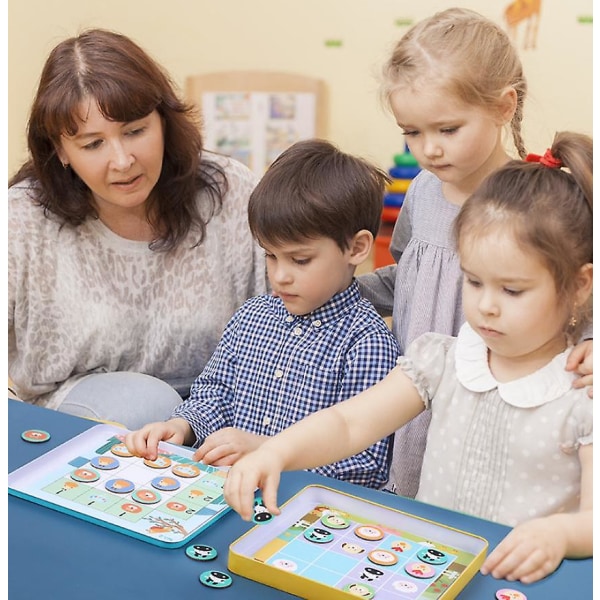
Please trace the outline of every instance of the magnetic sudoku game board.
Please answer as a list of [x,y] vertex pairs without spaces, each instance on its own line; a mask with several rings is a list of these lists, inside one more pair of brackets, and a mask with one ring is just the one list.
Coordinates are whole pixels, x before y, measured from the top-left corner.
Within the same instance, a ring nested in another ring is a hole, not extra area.
[[107,425],[96,425],[75,437],[9,474],[9,493],[31,501],[160,546],[178,548],[230,510],[223,497],[222,490],[228,469],[208,466],[193,460],[193,451],[176,445],[160,442],[157,461],[146,461],[130,454],[123,441],[127,431],[118,427]]
[[483,538],[377,504],[322,486],[307,486],[285,504],[280,515],[263,524],[258,524],[230,546],[229,569],[236,573],[305,598],[375,598],[379,600],[447,600],[455,598],[477,571],[484,560],[488,544]]

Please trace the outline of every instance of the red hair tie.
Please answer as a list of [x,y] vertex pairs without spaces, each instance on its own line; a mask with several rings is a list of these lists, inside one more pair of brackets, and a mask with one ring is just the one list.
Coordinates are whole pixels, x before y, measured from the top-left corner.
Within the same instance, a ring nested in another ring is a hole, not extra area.
[[535,154],[528,154],[525,159],[528,162],[538,162],[543,165],[550,168],[560,168],[564,165],[561,160],[554,157],[552,154],[550,149],[547,149],[543,156]]

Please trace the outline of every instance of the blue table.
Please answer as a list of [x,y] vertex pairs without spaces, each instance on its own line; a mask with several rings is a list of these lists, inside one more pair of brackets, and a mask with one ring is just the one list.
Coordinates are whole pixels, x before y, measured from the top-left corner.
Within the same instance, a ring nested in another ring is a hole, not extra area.
[[[199,583],[197,575],[207,567],[186,557],[184,549],[164,549],[16,497],[8,496],[8,597],[12,600],[30,600],[36,598],[70,600],[107,600],[114,598],[174,599],[211,598],[218,600],[263,600],[295,597],[234,574],[231,588],[210,590]],[[8,466],[10,472],[97,423],[14,401],[9,399],[8,422]],[[309,484],[321,484],[484,537],[492,549],[509,531],[504,526],[389,494],[304,472],[283,473],[279,496],[280,504]],[[585,600],[592,597],[592,559],[566,560],[554,574],[535,584],[527,585],[499,580],[477,574],[460,595],[460,600],[494,600],[497,589],[505,587],[522,590],[529,600]],[[213,526],[198,535],[197,542],[211,545],[219,551],[219,557],[208,567],[226,571],[229,544],[252,527],[232,511]],[[20,436],[26,429],[42,429],[51,433],[51,440],[42,444],[24,442]]]

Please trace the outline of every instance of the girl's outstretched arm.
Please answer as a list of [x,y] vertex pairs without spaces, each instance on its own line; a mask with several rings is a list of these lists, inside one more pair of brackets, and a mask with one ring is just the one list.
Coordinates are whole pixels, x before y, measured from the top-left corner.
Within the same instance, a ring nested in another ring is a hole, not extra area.
[[490,574],[496,578],[504,578],[510,581],[519,580],[525,583],[531,583],[544,577],[553,572],[564,558],[580,558],[592,556],[592,540],[593,536],[592,517],[592,457],[593,445],[580,446],[579,453],[582,471],[580,511],[575,513],[560,513],[524,522],[513,529],[487,558],[481,569],[482,574]]
[[424,410],[424,404],[411,381],[399,367],[395,367],[382,381],[354,397],[312,414],[263,443],[258,449],[237,461],[230,470],[224,488],[224,495],[228,504],[246,520],[250,519],[253,513],[253,501],[255,488],[260,488],[265,506],[272,514],[279,514],[277,503],[277,491],[281,471],[312,468],[338,461],[358,453],[377,441],[387,436]]

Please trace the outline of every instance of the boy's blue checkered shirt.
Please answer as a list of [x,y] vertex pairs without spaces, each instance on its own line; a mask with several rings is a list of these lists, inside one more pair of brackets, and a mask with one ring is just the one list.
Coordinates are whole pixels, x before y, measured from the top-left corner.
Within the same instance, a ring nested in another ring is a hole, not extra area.
[[[313,412],[349,398],[371,386],[384,377],[394,367],[400,349],[387,325],[368,301],[360,296],[356,280],[348,289],[336,295],[327,303],[309,315],[299,316],[289,314],[280,298],[268,295],[257,296],[248,300],[232,317],[212,357],[192,386],[189,398],[176,409],[172,416],[187,419],[194,431],[198,445],[210,434],[224,427],[234,427],[260,435],[273,435]],[[386,482],[388,474],[388,442],[386,438],[347,460],[313,470],[328,476],[372,487],[379,488]]]

